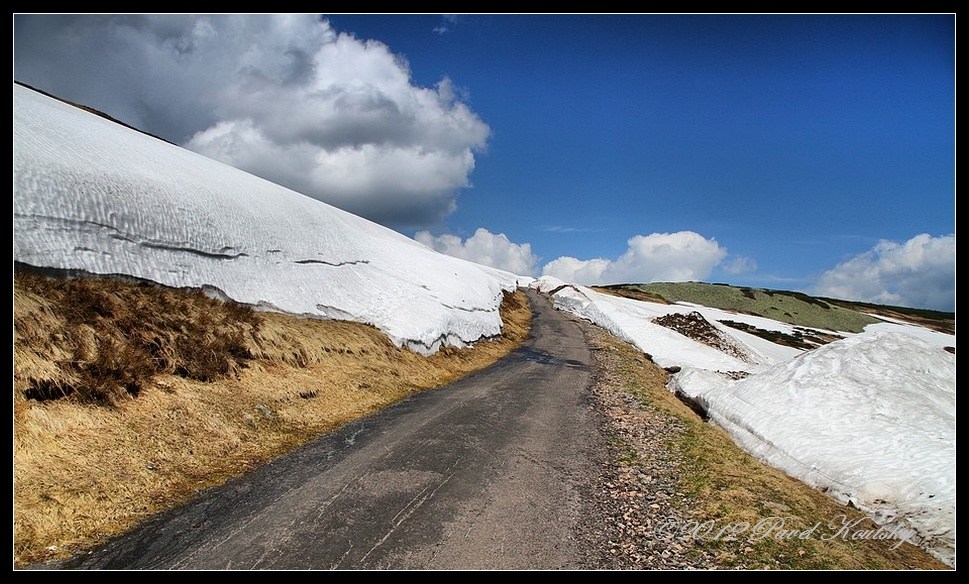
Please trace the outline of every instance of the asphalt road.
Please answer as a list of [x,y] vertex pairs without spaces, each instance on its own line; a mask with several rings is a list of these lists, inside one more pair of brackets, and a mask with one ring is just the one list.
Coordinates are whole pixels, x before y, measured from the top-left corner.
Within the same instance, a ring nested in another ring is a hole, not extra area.
[[597,449],[595,421],[584,396],[592,371],[590,352],[577,325],[551,307],[546,299],[530,292],[534,315],[532,335],[520,349],[493,366],[446,387],[417,394],[377,414],[351,424],[257,470],[203,494],[189,505],[161,515],[99,549],[61,564],[58,568],[127,569],[532,569],[577,567],[580,542],[574,537],[581,510],[581,493]]

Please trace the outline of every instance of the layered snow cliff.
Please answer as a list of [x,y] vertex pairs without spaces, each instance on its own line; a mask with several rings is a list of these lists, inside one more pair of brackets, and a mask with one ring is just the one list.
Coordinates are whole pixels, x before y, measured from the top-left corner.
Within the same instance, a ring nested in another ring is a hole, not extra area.
[[204,287],[243,303],[314,317],[345,319],[374,324],[397,343],[427,353],[444,344],[461,345],[501,333],[499,309],[504,291],[517,287],[517,276],[437,253],[398,233],[242,171],[130,129],[18,85],[14,87],[14,260],[34,266],[133,276],[176,287]]

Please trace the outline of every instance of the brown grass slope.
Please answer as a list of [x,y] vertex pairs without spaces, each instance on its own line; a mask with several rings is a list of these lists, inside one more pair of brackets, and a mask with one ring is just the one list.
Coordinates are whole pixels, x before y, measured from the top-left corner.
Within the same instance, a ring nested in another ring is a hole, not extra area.
[[51,278],[17,272],[14,281],[14,564],[23,565],[88,547],[194,495],[332,429],[421,390],[439,386],[492,363],[521,343],[528,334],[531,312],[523,292],[507,295],[502,305],[503,337],[460,350],[446,349],[428,358],[395,346],[374,327],[356,323],[304,319],[277,313],[257,313],[246,307],[209,298],[200,292],[108,278]]

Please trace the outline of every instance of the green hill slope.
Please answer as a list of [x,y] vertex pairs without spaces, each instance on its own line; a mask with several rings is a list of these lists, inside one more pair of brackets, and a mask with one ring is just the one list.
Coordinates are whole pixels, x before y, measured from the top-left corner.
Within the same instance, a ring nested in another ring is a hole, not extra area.
[[797,292],[780,291],[693,282],[672,283],[628,284],[605,287],[614,291],[632,291],[660,296],[669,302],[688,302],[716,308],[761,316],[799,326],[846,332],[861,332],[866,325],[876,323],[879,319],[860,312]]

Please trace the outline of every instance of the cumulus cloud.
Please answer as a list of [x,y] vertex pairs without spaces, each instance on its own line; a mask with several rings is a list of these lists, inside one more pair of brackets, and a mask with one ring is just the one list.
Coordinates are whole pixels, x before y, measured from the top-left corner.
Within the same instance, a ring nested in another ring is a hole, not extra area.
[[414,85],[407,62],[381,43],[335,32],[327,21],[311,15],[139,16],[23,16],[15,17],[15,78],[39,88],[90,105],[154,134],[368,218],[399,227],[432,225],[455,209],[458,190],[468,186],[476,154],[485,147],[491,129],[467,107],[447,77],[431,88]]
[[594,284],[603,283],[603,274],[609,267],[612,262],[602,258],[587,260],[583,260],[570,256],[563,256],[549,262],[544,266],[542,274],[546,276],[552,276],[566,282],[581,284]]
[[727,256],[727,251],[714,240],[690,231],[683,231],[674,233],[655,233],[648,235],[637,235],[627,241],[628,249],[616,260],[602,259],[581,260],[573,257],[561,257],[548,263],[543,269],[543,275],[550,275],[568,282],[587,285],[638,282],[703,280],[708,277],[713,268]]
[[439,252],[521,275],[535,275],[538,258],[532,251],[529,243],[517,244],[512,242],[503,234],[494,234],[483,228],[478,228],[472,236],[464,240],[457,236],[448,234],[433,237],[429,231],[418,232],[414,237],[417,241]]
[[822,275],[817,281],[814,294],[849,300],[951,311],[955,310],[955,235],[935,237],[928,234],[920,234],[903,243],[885,240],[881,241],[870,250],[844,261]]

